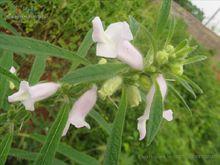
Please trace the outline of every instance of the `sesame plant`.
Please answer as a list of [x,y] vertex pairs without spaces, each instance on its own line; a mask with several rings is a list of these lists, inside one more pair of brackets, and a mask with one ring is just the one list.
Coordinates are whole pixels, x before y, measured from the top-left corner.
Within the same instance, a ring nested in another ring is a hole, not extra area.
[[[82,43],[76,52],[70,51],[47,42],[21,36],[10,24],[1,19],[0,25],[4,28],[10,31],[12,35],[0,33],[0,107],[2,110],[0,116],[0,133],[1,138],[0,149],[0,164],[5,164],[8,155],[29,160],[37,165],[44,164],[66,164],[62,159],[55,158],[55,154],[59,153],[65,157],[79,164],[100,164],[94,157],[77,150],[72,146],[59,141],[68,135],[70,127],[93,129],[87,120],[87,116],[94,119],[108,135],[107,146],[104,161],[100,163],[108,165],[118,164],[121,148],[123,129],[125,122],[126,113],[132,113],[131,111],[127,112],[127,108],[135,108],[141,105],[145,105],[142,114],[137,120],[137,129],[140,141],[146,140],[148,145],[152,143],[160,128],[162,120],[172,121],[176,110],[165,109],[167,91],[173,92],[182,102],[186,109],[190,111],[189,107],[179,91],[175,88],[174,84],[178,83],[195,98],[197,92],[202,93],[202,89],[194,82],[184,75],[184,67],[190,64],[204,60],[207,57],[200,55],[194,55],[193,51],[198,47],[190,45],[187,38],[174,47],[171,42],[172,37],[175,31],[175,20],[170,14],[171,0],[163,0],[157,22],[156,26],[152,30],[147,28],[137,21],[134,17],[130,16],[128,23],[126,21],[113,23],[105,26],[100,17],[96,16],[91,21],[91,28],[86,35]],[[56,104],[59,110],[55,120],[50,127],[46,136],[38,134],[22,134],[22,126],[28,123],[30,116],[34,114],[38,103],[50,97],[51,97]],[[72,64],[69,71],[60,79],[55,82],[39,82],[40,78],[44,72],[46,59],[51,56],[63,59]],[[30,72],[28,80],[22,80],[16,73],[16,66],[13,58],[14,54],[25,57],[29,55],[35,56],[35,60]],[[12,147],[12,143],[15,136],[24,136],[38,142],[42,143],[43,145],[38,152],[32,152]],[[109,123],[93,108],[99,105],[99,101],[105,102],[110,101],[116,109],[113,123]],[[146,53],[141,52],[138,48],[138,36],[144,35],[148,38],[148,43],[143,43]],[[87,56],[89,50],[95,48],[94,57]]]

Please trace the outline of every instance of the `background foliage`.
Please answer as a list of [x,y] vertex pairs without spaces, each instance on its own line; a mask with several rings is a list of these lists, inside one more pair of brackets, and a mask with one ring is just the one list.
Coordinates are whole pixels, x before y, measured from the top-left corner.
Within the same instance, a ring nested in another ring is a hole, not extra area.
[[[165,164],[207,164],[217,164],[220,160],[219,154],[220,148],[220,137],[219,133],[220,127],[220,116],[219,112],[220,102],[220,86],[211,67],[212,63],[209,59],[193,66],[188,66],[185,70],[186,74],[193,80],[199,84],[205,93],[198,96],[196,100],[189,94],[182,92],[192,111],[192,115],[185,109],[180,101],[169,91],[166,106],[174,110],[174,121],[170,122],[163,122],[159,133],[153,143],[148,148],[145,140],[139,143],[137,128],[136,130],[137,118],[143,113],[144,105],[137,109],[128,109],[125,124],[122,147],[122,154],[120,158],[120,164],[124,165],[135,164]],[[62,47],[74,50],[78,47],[87,32],[91,26],[91,21],[94,16],[98,15],[108,24],[112,22],[128,20],[128,16],[131,15],[151,29],[155,26],[155,22],[158,11],[158,5],[149,0],[136,0],[132,1],[116,0],[112,1],[84,0],[75,1],[59,0],[50,1],[42,0],[36,0],[30,1],[21,0],[11,2],[7,0],[6,4],[1,5],[1,15],[25,36],[30,36],[35,38],[52,42]],[[52,98],[38,104],[38,108],[27,124],[23,125],[20,136],[16,137],[12,146],[30,151],[37,152],[42,145],[25,136],[25,134],[34,133],[47,134],[49,127],[54,120],[58,110],[55,108],[59,103],[60,99],[54,104]],[[88,117],[89,122],[91,122],[92,130],[71,128],[68,134],[62,141],[68,143],[77,150],[82,151],[95,157],[101,161],[103,161],[106,148],[106,134],[93,120]],[[46,70],[41,80],[55,80],[63,75],[69,68],[69,63],[64,60],[53,58],[47,58]],[[114,118],[114,105],[110,102],[105,103],[100,101],[99,106],[95,109],[100,112],[105,119],[112,122]],[[29,71],[28,71],[32,64],[33,58],[24,59],[20,57],[16,57],[17,67],[19,67],[19,75],[23,78],[27,78]],[[185,38],[189,38],[185,25],[182,21],[178,20],[172,43],[176,45]],[[8,164],[29,164],[27,160],[19,159],[10,156],[7,161]],[[202,54],[212,58],[212,52],[205,50],[201,45],[194,53]],[[145,54],[143,47],[148,44],[144,35],[141,35],[140,42],[137,46]],[[59,152],[56,157],[73,164],[71,160],[66,159]],[[203,19],[202,14],[198,12],[198,18]],[[90,53],[92,60],[94,56],[93,49]],[[197,43],[192,39],[191,44]],[[15,15],[21,18],[14,18]]]

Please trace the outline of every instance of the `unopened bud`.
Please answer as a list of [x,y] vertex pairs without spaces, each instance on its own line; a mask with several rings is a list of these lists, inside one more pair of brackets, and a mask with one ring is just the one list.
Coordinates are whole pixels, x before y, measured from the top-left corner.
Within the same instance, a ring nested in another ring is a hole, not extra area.
[[160,65],[167,63],[169,55],[166,51],[162,50],[164,51],[159,51],[156,56],[157,63]]
[[98,92],[100,96],[103,100],[107,97],[112,95],[118,90],[121,85],[123,80],[122,79],[120,76],[115,76],[117,77],[114,77],[108,80],[104,83],[102,87]]
[[98,63],[99,64],[106,64],[107,62],[108,61],[104,58],[101,58]]
[[140,85],[146,89],[149,89],[150,88],[152,84],[151,85],[151,80],[146,76],[141,76],[140,79]]
[[177,64],[172,64],[171,67],[172,72],[177,75],[181,76],[182,75],[184,71],[183,68],[183,64],[175,63]]
[[127,89],[127,94],[128,102],[131,107],[135,107],[138,106],[141,101],[141,97],[139,89],[135,86],[134,85],[130,85]]
[[175,48],[171,45],[167,45],[165,49],[165,50],[169,55],[169,57],[174,58],[176,57],[175,50]]

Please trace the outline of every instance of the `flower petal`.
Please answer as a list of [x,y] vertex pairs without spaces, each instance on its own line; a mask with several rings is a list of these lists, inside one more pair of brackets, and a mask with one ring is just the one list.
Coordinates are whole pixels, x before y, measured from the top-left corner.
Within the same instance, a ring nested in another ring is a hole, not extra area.
[[112,58],[116,58],[117,56],[117,52],[116,45],[110,42],[106,42],[108,43],[97,43],[96,51],[96,55],[100,57]]
[[19,91],[15,93],[10,96],[8,96],[8,101],[10,102],[14,102],[21,101],[25,100],[30,97],[29,94],[29,87],[30,89],[29,84],[27,81],[21,81],[19,89]]
[[173,111],[169,109],[170,110],[165,110],[163,113],[163,118],[164,118],[168,121],[172,121],[173,119]]
[[166,94],[167,90],[167,86],[166,81],[163,76],[162,74],[159,74],[158,78],[157,76],[157,81],[160,89],[163,100],[165,99]]
[[145,138],[146,134],[146,123],[147,119],[145,113],[144,115],[138,118],[138,124],[137,128],[139,132],[140,135],[139,140],[143,140]]
[[75,127],[80,128],[86,126],[84,127],[90,128],[89,124],[85,121],[85,118],[87,115],[92,109],[96,102],[97,98],[97,87],[95,86],[94,85],[91,89],[86,92],[77,100],[73,106],[73,107],[69,115],[69,122],[75,126]]
[[92,38],[94,42],[105,42],[106,35],[105,35],[102,23],[100,18],[99,17],[95,17],[92,22],[93,26],[93,29]]
[[35,102],[38,101],[45,99],[49,97],[55,93],[56,93],[57,89],[58,90],[60,86],[61,85],[56,83],[50,82],[46,83],[42,83],[32,86],[29,91],[30,91],[31,97]]
[[132,40],[133,40],[133,36],[129,27],[128,23],[126,22],[115,22],[117,23],[113,23],[109,25],[105,31],[106,34],[115,42],[119,42],[125,40],[129,41]]
[[33,99],[29,98],[29,99],[22,101],[22,103],[25,107],[26,110],[33,111],[35,110],[34,106],[34,102],[35,103]]
[[70,122],[68,120],[65,126],[63,131],[62,136],[65,136],[66,135],[68,130],[69,130],[70,124]]
[[146,122],[149,118],[150,113],[151,105],[152,104],[155,91],[155,88],[153,84],[150,90],[147,95],[146,99],[147,105],[143,115],[142,116],[138,118],[138,126],[137,128],[139,132],[140,136],[139,140],[143,140],[145,138],[146,132]]
[[123,41],[118,47],[118,56],[117,58],[123,62],[129,65],[133,68],[139,70],[143,70],[144,66],[143,62],[143,58],[141,54],[139,52],[131,43],[127,41]]
[[13,74],[17,73],[16,72],[16,71],[15,67],[12,66],[9,71]]

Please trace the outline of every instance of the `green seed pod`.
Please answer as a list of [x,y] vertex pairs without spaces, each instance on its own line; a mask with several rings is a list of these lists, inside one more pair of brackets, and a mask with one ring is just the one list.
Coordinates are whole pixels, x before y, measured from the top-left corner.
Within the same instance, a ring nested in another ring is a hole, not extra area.
[[171,71],[175,74],[181,76],[182,75],[184,71],[183,66],[183,64],[175,63],[177,64],[172,64],[171,67]]
[[122,83],[123,80],[122,79],[120,76],[115,76],[117,77],[114,77],[106,81],[98,92],[100,96],[104,101],[106,97],[109,96],[113,95],[120,87]]
[[127,90],[127,94],[128,102],[131,107],[135,107],[138,106],[141,101],[141,97],[139,89],[135,86],[133,85],[129,85],[131,86],[128,86]]
[[169,54],[164,50],[162,51],[158,51],[156,57],[157,63],[160,65],[167,63],[168,61]]

